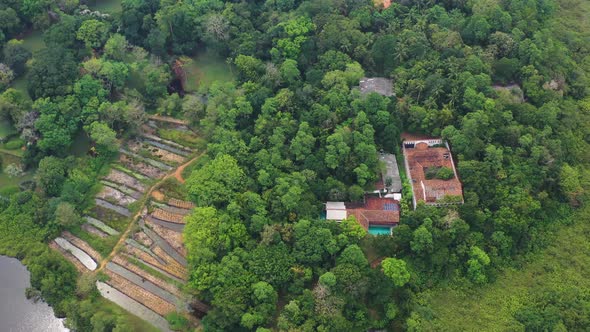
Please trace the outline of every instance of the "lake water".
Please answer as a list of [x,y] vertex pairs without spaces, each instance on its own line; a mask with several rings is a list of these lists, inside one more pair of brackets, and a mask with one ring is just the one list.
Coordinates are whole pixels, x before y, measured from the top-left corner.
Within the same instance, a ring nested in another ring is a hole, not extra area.
[[16,259],[4,256],[0,256],[0,330],[4,332],[56,332],[69,331],[63,325],[63,320],[56,318],[51,307],[42,301],[35,303],[25,298],[25,289],[30,286],[30,275],[27,269]]

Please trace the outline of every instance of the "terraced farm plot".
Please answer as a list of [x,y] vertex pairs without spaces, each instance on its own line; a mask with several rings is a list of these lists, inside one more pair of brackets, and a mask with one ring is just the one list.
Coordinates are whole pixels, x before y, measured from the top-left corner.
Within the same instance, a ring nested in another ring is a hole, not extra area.
[[162,177],[165,173],[163,170],[151,165],[145,163],[129,155],[124,154],[120,154],[119,163],[130,170],[138,173],[147,178],[156,179]]
[[184,257],[187,257],[187,252],[183,242],[182,233],[176,232],[159,225],[152,223],[148,221],[145,223],[157,234],[166,241],[179,253]]
[[143,137],[144,137],[143,142],[169,151],[183,156],[187,156],[191,154],[191,150],[175,142],[159,138],[159,137],[154,135],[148,134],[144,134]]
[[150,292],[138,286],[126,279],[108,269],[107,268],[106,273],[110,278],[110,280],[106,282],[113,287],[124,293],[128,296],[136,300],[155,312],[162,316],[164,316],[169,313],[175,311],[176,306],[162,299]]
[[134,264],[133,264],[121,256],[119,254],[113,258],[112,262],[113,262],[142,277],[157,285],[159,287],[180,298],[183,296],[180,290],[174,285],[167,281],[163,279],[153,275]]
[[108,237],[108,234],[104,232],[90,224],[88,223],[86,223],[81,226],[82,230],[83,230],[88,233],[99,237],[101,238],[105,238]]
[[[98,193],[96,197],[101,199],[110,203],[114,206],[120,205],[124,207],[128,207],[131,204],[137,201],[135,198],[131,197],[120,191],[109,186],[103,186],[103,189]],[[128,212],[123,210],[115,210],[122,214],[126,216],[131,216]],[[109,207],[112,209],[114,207]],[[124,211],[120,212],[119,211]]]
[[151,216],[147,216],[146,219],[147,220],[152,223],[156,224],[171,230],[181,233],[183,232],[185,225],[185,224],[169,222],[158,219]]
[[[168,137],[197,137],[182,121],[168,118],[162,120],[157,117],[150,121],[147,132],[140,138],[126,142],[120,152],[119,157],[107,175],[101,179],[102,188],[95,198],[95,206],[88,210],[83,226],[64,233],[51,244],[52,248],[60,252],[75,265],[80,272],[87,273],[94,271],[106,274],[108,280],[96,283],[103,296],[163,330],[168,330],[164,315],[175,311],[184,312],[188,310],[187,303],[178,287],[187,281],[186,250],[182,241],[183,219],[195,205],[178,198],[186,196],[179,188],[182,184],[174,179],[177,164],[183,167],[196,160],[194,147]],[[155,189],[163,190],[161,203],[154,203],[157,207],[150,215],[144,202],[149,202]],[[169,134],[167,138],[159,136],[162,128]]]
[[69,250],[65,249],[54,240],[49,243],[49,247],[61,253],[67,260],[71,262],[80,273],[84,273],[89,271],[89,269],[78,259],[72,254]]
[[143,193],[147,190],[146,186],[138,179],[120,170],[112,169],[109,174],[105,178],[105,180],[125,186],[126,186],[135,190],[138,192]]
[[141,156],[145,158],[149,158],[155,160],[160,161],[165,164],[170,165],[176,165],[181,163],[185,161],[186,157],[158,147],[139,141],[135,140],[127,143],[127,148],[128,150]]
[[180,208],[166,204],[152,201],[151,204],[153,207],[161,209],[167,212],[184,216],[188,215],[191,211],[190,209],[186,209]]
[[113,235],[115,236],[120,234],[118,231],[110,227],[101,221],[92,217],[88,216],[84,217],[87,221],[87,223],[99,229],[103,232],[107,233],[109,235]]
[[137,232],[132,235],[132,239],[144,246],[149,248],[150,247],[153,245],[153,240],[143,232],[142,231],[138,231],[140,232]]
[[101,182],[104,186],[107,186],[115,189],[125,194],[126,195],[130,196],[137,200],[141,198],[144,194],[141,192],[124,185],[116,183],[106,180],[102,179]]
[[[61,237],[59,237],[54,240],[56,244],[64,250],[68,252],[88,270],[93,271],[97,268],[97,261],[93,260],[91,256],[67,240]],[[73,264],[76,265],[76,263]]]
[[185,209],[189,210],[194,208],[195,207],[194,203],[186,201],[178,200],[180,199],[171,198],[168,202],[169,205],[183,209]]
[[100,193],[95,200],[96,205],[104,209],[109,210],[125,217],[130,217],[131,215],[131,211],[125,207],[119,205],[106,200],[106,199],[100,197]]
[[69,241],[72,244],[78,248],[83,251],[88,255],[96,262],[98,262],[102,261],[102,258],[99,252],[93,249],[89,244],[77,237],[70,233],[70,232],[65,231],[62,233],[62,237]]
[[165,318],[141,304],[141,303],[115,288],[103,282],[97,281],[97,288],[102,296],[124,308],[131,313],[143,319],[153,325],[161,331],[165,332],[169,332],[171,331]]
[[128,255],[137,259],[153,268],[155,268],[159,271],[161,271],[177,280],[186,281],[186,270],[177,264],[172,263],[173,260],[161,262],[156,258],[149,254],[139,249],[129,245],[124,248]]
[[152,213],[152,217],[165,221],[175,223],[181,224],[185,224],[184,217],[186,216],[179,214],[174,213],[158,208]]
[[153,250],[156,253],[160,248],[166,256],[159,256],[168,261],[170,261],[168,257],[174,260],[175,263],[177,263],[183,267],[187,267],[187,262],[184,256],[179,253],[170,243],[167,239],[163,238],[157,233],[150,229],[144,226],[142,228],[145,233],[154,241]]
[[71,233],[80,239],[85,242],[91,247],[99,252],[102,257],[106,257],[112,251],[118,240],[118,236],[112,236],[107,234],[96,228],[93,229],[107,236],[100,236],[93,233],[93,230],[87,231],[88,227],[95,227],[88,223],[84,223],[80,228],[72,228]]

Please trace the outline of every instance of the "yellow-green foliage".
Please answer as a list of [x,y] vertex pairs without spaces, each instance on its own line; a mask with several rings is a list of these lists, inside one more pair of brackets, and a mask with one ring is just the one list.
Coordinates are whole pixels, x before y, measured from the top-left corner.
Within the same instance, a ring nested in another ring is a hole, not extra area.
[[[423,300],[432,311],[433,320],[429,321],[421,318],[421,327],[426,331],[511,331],[524,330],[524,326],[516,318],[525,306],[529,306],[543,296],[552,292],[570,292],[574,288],[575,293],[582,294],[590,292],[590,249],[588,245],[590,238],[590,208],[577,214],[577,222],[571,226],[564,226],[553,239],[551,245],[539,253],[532,256],[531,261],[520,269],[511,269],[498,276],[496,281],[475,289],[451,288],[445,287],[423,294]],[[562,298],[559,302],[564,302],[568,299]],[[567,307],[568,303],[558,303]]]

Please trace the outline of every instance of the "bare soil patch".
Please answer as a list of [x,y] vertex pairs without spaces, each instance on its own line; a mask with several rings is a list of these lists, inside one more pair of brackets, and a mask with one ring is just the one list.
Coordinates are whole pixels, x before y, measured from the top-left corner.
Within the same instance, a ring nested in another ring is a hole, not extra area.
[[165,195],[161,192],[157,190],[154,190],[151,195],[152,195],[153,198],[159,201],[164,201],[165,197]]
[[144,185],[137,179],[121,171],[115,169],[111,169],[110,173],[105,177],[106,180],[127,186],[128,187],[143,193],[146,189],[145,185]]
[[124,154],[121,154],[119,160],[124,166],[145,176],[150,178],[155,179],[162,177],[165,173],[164,171],[154,166],[133,160],[132,158]]
[[152,214],[153,217],[161,220],[175,223],[184,224],[186,223],[183,215],[179,214],[172,213],[159,208],[156,208]]
[[180,200],[175,198],[171,198],[168,203],[169,205],[180,208],[187,209],[189,210],[194,208],[195,206],[192,202]]
[[134,240],[148,248],[150,248],[153,244],[153,240],[146,235],[143,231],[139,231],[141,232],[136,232],[132,237]]
[[103,186],[103,188],[96,196],[96,197],[110,202],[114,204],[119,205],[126,207],[135,202],[136,202],[136,199],[128,195],[127,195],[120,191],[109,186]]
[[81,227],[83,230],[90,234],[97,236],[101,238],[105,238],[108,237],[108,234],[107,234],[88,223],[86,223],[81,226]]

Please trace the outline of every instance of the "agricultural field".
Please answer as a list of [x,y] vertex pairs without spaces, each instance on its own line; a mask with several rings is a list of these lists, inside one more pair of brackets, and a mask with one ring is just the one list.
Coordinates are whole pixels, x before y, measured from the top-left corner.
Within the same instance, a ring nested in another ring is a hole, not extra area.
[[[196,140],[196,134],[188,130],[182,121],[165,118],[155,118],[149,121],[149,130],[138,139],[125,142],[121,151],[121,157],[115,161],[106,175],[100,180],[102,187],[95,196],[96,205],[88,210],[83,225],[64,232],[50,246],[60,253],[83,274],[100,272],[103,278],[96,284],[105,297],[159,328],[166,330],[165,315],[176,312],[184,313],[187,307],[180,288],[187,279],[186,249],[182,240],[183,219],[195,205],[185,200],[186,194],[178,178],[181,170],[175,171],[176,166],[186,163],[201,152],[182,144],[182,140]],[[164,138],[158,135],[160,128],[174,134]],[[166,173],[168,178],[162,179]]]

